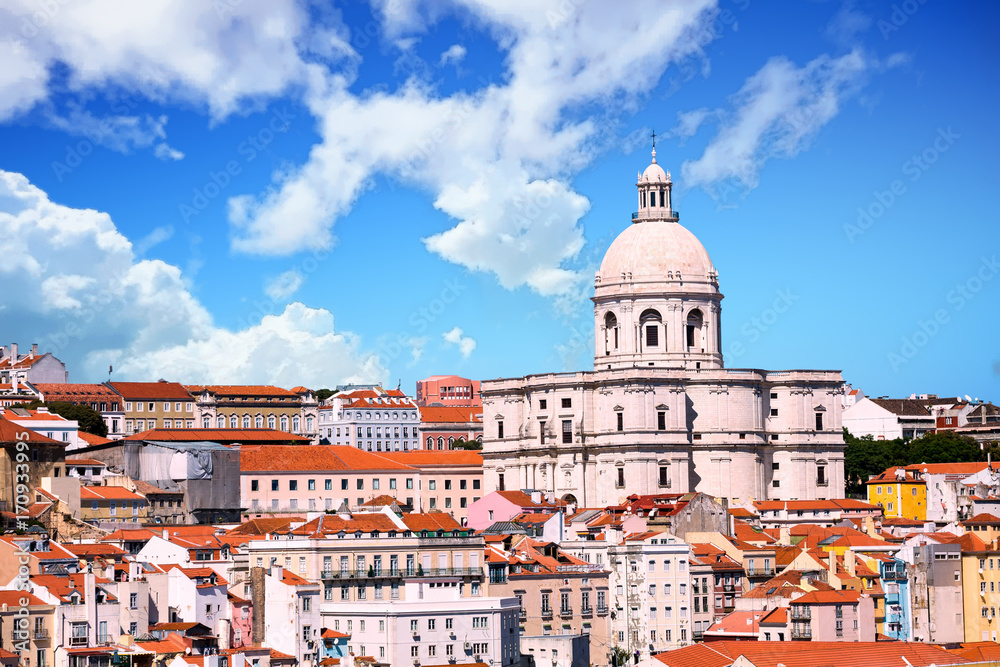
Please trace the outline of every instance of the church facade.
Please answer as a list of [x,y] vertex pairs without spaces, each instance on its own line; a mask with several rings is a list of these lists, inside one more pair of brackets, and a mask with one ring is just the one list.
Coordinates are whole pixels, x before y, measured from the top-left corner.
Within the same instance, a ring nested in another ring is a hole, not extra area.
[[839,371],[727,369],[722,362],[720,278],[703,246],[679,221],[679,214],[672,208],[671,177],[656,162],[655,148],[651,164],[638,178],[638,209],[631,223],[610,246],[594,279],[595,353],[593,371],[544,374],[482,382],[485,490],[537,489],[587,508],[620,503],[629,494],[702,492],[731,502],[771,499],[836,499],[844,496],[844,444],[841,427],[842,377]]

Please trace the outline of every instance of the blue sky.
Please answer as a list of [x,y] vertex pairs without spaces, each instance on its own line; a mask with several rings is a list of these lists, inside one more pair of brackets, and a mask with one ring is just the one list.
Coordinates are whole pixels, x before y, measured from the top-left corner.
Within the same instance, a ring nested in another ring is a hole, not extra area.
[[27,0],[0,6],[0,241],[4,342],[38,343],[69,363],[72,381],[101,381],[113,363],[116,378],[322,386],[375,379],[413,391],[414,380],[439,372],[486,378],[592,367],[592,273],[635,207],[634,174],[649,164],[649,134],[655,127],[659,164],[672,171],[681,221],[703,241],[720,274],[727,367],[843,369],[845,380],[873,395],[964,394],[997,401],[1000,384],[998,228],[993,210],[1000,58],[991,32],[1000,12],[995,3],[695,1],[681,3],[377,2],[328,9],[319,3],[149,2],[141,15],[104,9],[105,1],[53,2],[45,11]]

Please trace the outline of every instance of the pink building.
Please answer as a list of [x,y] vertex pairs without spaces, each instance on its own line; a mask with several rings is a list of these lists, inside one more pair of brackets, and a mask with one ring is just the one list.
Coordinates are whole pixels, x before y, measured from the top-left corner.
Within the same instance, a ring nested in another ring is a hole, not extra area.
[[480,382],[453,375],[438,375],[417,382],[416,396],[417,404],[422,407],[436,405],[447,406],[455,406],[482,407],[480,391]]
[[790,615],[791,623],[791,639],[802,640],[840,642],[875,642],[875,616],[873,599],[866,594],[851,590],[841,590],[823,591],[817,590],[806,594],[792,601]]
[[231,590],[228,594],[230,605],[231,622],[230,633],[230,647],[236,649],[253,645],[252,628],[252,600],[237,597]]
[[508,521],[523,513],[537,513],[552,512],[565,507],[565,503],[554,504],[546,501],[541,493],[536,491],[529,493],[522,491],[495,491],[475,502],[469,507],[467,526],[476,530],[484,530],[497,521]]
[[483,435],[482,409],[477,407],[433,406],[420,408],[420,440],[424,450],[451,450],[455,442],[459,440],[482,443]]

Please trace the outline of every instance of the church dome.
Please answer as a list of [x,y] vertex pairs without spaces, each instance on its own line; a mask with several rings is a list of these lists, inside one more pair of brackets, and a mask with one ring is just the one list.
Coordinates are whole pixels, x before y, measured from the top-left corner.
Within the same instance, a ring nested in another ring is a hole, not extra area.
[[644,171],[639,178],[639,183],[665,183],[670,181],[670,176],[656,162],[656,152],[654,148],[652,152],[652,162]]
[[707,251],[695,235],[677,222],[663,221],[645,221],[631,225],[622,232],[611,245],[605,255],[598,272],[598,286],[622,282],[634,282],[663,282],[669,280],[681,280],[685,282],[715,282],[716,272]]

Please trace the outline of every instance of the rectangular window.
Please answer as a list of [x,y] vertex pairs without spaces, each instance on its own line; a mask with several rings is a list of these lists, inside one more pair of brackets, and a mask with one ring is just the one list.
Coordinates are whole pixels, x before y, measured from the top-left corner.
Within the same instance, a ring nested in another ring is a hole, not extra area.
[[665,411],[657,411],[657,426],[658,430],[666,430],[666,415]]
[[539,402],[539,409],[542,410],[546,410],[547,408],[547,400],[545,399],[540,399]]
[[658,347],[658,329],[657,325],[647,325],[645,329],[646,331],[646,343],[647,347]]
[[259,480],[255,479],[254,479],[252,480],[251,481],[251,491],[255,492],[259,490]]
[[504,439],[504,429],[502,420],[497,420],[497,439]]
[[330,479],[326,479],[324,485],[324,489],[328,491],[333,489],[332,488],[332,480]]
[[567,444],[572,443],[572,420],[562,420],[562,442]]
[[778,416],[778,409],[776,408],[771,408],[770,411],[770,416],[774,417]]
[[347,490],[348,488],[348,481],[345,477],[345,479],[341,479],[341,490]]
[[823,413],[817,412],[815,415],[815,430],[823,430]]
[[659,486],[664,487],[670,487],[669,470],[669,466],[659,466]]
[[616,412],[617,424],[617,431],[621,432],[624,430],[623,425],[623,412]]
[[825,466],[817,466],[817,484],[821,486],[827,486],[827,480],[825,474]]
[[617,475],[616,486],[620,488],[625,487],[625,476],[623,467],[617,467]]
[[362,479],[358,479],[357,482],[357,490],[363,490],[364,488],[364,480]]
[[309,479],[307,483],[307,489],[310,491],[314,491],[316,488],[315,480],[313,479]]
[[271,490],[274,491],[278,491],[279,489],[279,480],[275,479],[271,480]]

